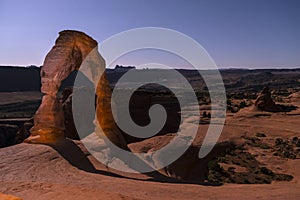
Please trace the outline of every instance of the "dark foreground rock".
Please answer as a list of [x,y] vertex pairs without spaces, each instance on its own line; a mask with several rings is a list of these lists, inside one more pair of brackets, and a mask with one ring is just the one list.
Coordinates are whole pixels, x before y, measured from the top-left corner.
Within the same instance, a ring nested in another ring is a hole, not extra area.
[[0,148],[10,146],[16,144],[15,138],[19,128],[16,125],[0,124]]

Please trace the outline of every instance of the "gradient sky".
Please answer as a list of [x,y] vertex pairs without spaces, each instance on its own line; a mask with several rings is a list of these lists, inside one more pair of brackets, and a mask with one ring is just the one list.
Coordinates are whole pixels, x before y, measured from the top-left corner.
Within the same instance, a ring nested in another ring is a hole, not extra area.
[[[67,29],[81,30],[96,39],[99,43],[114,34],[133,28],[149,26],[155,26],[169,28],[179,31],[191,37],[200,43],[208,52],[220,68],[233,67],[259,68],[282,67],[300,67],[300,1],[296,0],[182,0],[109,0],[105,1],[73,0],[68,1],[58,0],[50,0],[46,1],[38,0],[0,0],[0,65],[41,65],[46,54],[53,45],[59,31]],[[129,56],[126,64],[135,64],[133,56]]]

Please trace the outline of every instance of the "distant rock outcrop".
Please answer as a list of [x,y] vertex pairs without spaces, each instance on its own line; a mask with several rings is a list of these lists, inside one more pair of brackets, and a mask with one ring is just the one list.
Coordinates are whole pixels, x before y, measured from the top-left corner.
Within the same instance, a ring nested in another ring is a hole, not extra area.
[[260,110],[263,111],[276,112],[280,111],[280,108],[276,105],[271,96],[271,93],[269,87],[265,86],[263,89],[259,94],[255,102],[255,107]]
[[[89,61],[87,69],[86,74],[93,79],[94,82],[99,84],[95,85],[97,98],[96,112],[98,121],[105,135],[114,143],[122,148],[128,148],[124,138],[118,130],[112,116],[110,103],[111,99],[111,91],[105,73],[105,61],[97,51],[93,51],[97,46],[97,42],[86,34],[78,31],[67,30],[60,32],[54,46],[47,55],[41,70],[41,81],[42,85],[41,90],[44,94],[41,104],[34,117],[34,127],[30,130],[31,136],[25,141],[29,142],[44,143],[51,142],[64,137],[65,129],[63,105],[59,102],[58,93],[62,83],[73,71],[78,70],[83,62],[93,50],[92,58]],[[101,72],[103,72],[102,76],[99,82],[98,81]]]

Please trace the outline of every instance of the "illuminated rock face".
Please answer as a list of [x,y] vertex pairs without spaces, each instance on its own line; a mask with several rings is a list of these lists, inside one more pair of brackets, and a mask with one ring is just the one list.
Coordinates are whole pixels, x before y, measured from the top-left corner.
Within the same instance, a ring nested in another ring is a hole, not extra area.
[[[108,137],[113,142],[121,147],[127,148],[125,140],[117,128],[113,119],[111,112],[110,99],[111,101],[111,90],[105,75],[105,61],[95,49],[97,46],[97,42],[87,35],[81,32],[67,30],[59,33],[59,36],[50,52],[46,56],[43,66],[41,69],[41,79],[42,85],[41,90],[44,94],[41,104],[34,117],[34,125],[30,131],[32,135],[25,141],[30,142],[51,142],[64,137],[64,133],[65,129],[64,124],[64,115],[61,102],[57,96],[61,84],[74,70],[78,70],[85,59],[89,56],[88,66],[88,71],[84,72],[87,76],[92,78],[94,83],[99,83],[94,87],[97,87],[96,93],[97,97],[97,103],[96,112],[99,124],[100,124],[104,132]],[[97,81],[101,73],[99,72],[103,72],[101,81]],[[92,52],[92,56],[88,55]]]
[[22,199],[11,195],[7,195],[2,193],[0,193],[0,199],[3,200],[22,200]]

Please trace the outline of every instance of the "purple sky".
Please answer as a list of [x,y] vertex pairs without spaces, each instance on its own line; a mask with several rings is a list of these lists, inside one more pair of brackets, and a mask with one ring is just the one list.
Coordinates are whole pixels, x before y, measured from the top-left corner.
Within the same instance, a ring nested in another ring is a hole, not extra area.
[[[66,29],[72,29],[84,31],[100,43],[113,34],[133,28],[149,26],[155,26],[169,28],[179,31],[191,37],[200,43],[208,52],[220,68],[233,67],[260,68],[277,67],[300,67],[300,1],[294,0],[192,0],[185,1],[171,0],[130,0],[84,1],[72,0],[68,1],[58,0],[43,1],[39,0],[18,0],[0,0],[0,65],[41,65],[46,54],[53,45],[59,31]],[[134,56],[129,56],[122,62],[134,65],[137,58],[141,59],[150,55],[156,55],[157,52],[152,53],[148,51]],[[171,59],[169,55],[159,55],[160,59],[164,58]]]

